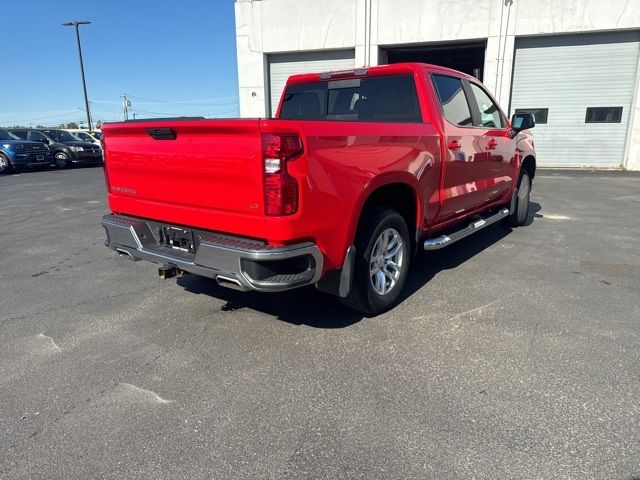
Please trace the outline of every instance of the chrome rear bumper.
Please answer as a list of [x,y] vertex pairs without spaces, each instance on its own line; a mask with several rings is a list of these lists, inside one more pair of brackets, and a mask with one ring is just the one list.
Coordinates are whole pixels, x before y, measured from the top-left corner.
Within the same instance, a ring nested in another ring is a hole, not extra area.
[[173,225],[121,215],[110,214],[105,216],[100,220],[107,233],[106,245],[113,250],[129,256],[135,260],[146,260],[165,266],[215,279],[223,286],[240,290],[281,291],[316,283],[321,277],[323,265],[323,255],[314,243],[308,242],[280,247],[273,247],[261,241],[194,229],[195,245],[195,252],[188,252],[162,245],[160,241],[160,228]]

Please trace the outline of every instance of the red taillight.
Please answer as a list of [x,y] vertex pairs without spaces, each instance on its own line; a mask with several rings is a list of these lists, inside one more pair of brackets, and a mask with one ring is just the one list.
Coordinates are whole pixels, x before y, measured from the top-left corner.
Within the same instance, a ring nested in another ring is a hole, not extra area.
[[262,149],[264,164],[265,212],[269,216],[281,216],[294,214],[298,208],[298,181],[287,172],[287,163],[293,160],[303,152],[302,140],[296,135],[288,135],[262,134]]
[[109,179],[107,165],[106,156],[106,152],[104,140],[105,139],[101,139],[100,143],[102,151],[103,163],[103,169],[106,187],[107,193],[111,192]]

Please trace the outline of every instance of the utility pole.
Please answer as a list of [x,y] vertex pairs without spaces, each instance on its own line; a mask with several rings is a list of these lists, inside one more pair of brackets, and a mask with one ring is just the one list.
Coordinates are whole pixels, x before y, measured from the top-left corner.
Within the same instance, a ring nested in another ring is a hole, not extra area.
[[89,127],[90,131],[93,131],[92,127],[93,123],[93,119],[90,108],[91,106],[91,102],[88,102],[89,110],[86,112],[88,113]]
[[66,26],[71,26],[75,27],[77,43],[80,65],[84,98],[87,117],[88,127],[91,132],[92,128],[87,91],[85,77],[82,54],[79,31],[79,26],[89,24],[92,22],[86,21],[74,21],[72,22],[66,22],[61,25]]
[[121,96],[123,100],[122,104],[124,120],[128,120],[128,110],[131,105],[131,103],[128,99],[126,94],[122,94]]

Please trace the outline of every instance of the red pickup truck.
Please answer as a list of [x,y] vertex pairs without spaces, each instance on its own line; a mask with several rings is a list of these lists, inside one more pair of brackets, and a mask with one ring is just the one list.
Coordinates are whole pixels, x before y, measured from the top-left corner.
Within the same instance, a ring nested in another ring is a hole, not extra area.
[[532,114],[515,114],[510,123],[483,85],[473,77],[446,68],[418,63],[299,75],[289,78],[275,119],[157,119],[108,124],[102,127],[108,201],[112,213],[101,218],[110,248],[125,256],[159,263],[161,276],[168,277],[190,272],[215,279],[219,285],[239,290],[280,291],[310,285],[339,296],[347,306],[370,315],[387,310],[398,300],[413,255],[419,249],[440,249],[501,219],[516,227],[527,220],[531,187],[536,168],[534,144],[527,130],[535,126]]

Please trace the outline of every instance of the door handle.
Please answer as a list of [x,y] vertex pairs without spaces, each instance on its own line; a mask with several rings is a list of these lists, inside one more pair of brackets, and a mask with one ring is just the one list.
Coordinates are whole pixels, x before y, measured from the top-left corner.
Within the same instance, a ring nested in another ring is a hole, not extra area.
[[485,147],[489,150],[492,150],[496,148],[498,144],[496,140],[491,139],[487,144],[487,147]]
[[177,135],[174,129],[168,128],[151,128],[147,129],[147,133],[156,140],[176,140]]
[[459,150],[461,147],[460,143],[456,140],[453,140],[448,143],[448,148],[451,150]]

